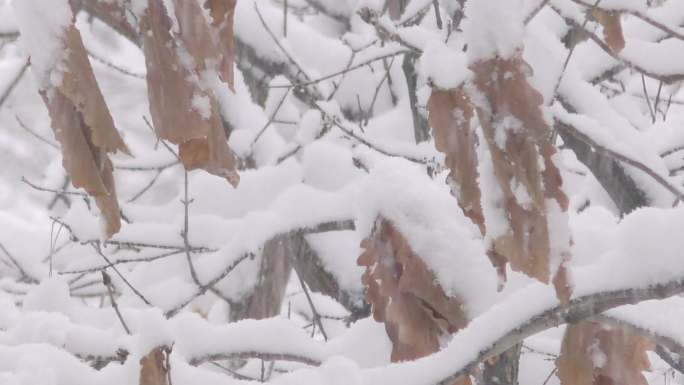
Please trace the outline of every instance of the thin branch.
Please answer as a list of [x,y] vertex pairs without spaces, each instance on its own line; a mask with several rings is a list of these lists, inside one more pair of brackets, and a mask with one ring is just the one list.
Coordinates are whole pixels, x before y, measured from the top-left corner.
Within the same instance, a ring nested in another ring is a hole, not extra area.
[[127,203],[132,203],[139,199],[140,198],[153,187],[156,182],[161,175],[163,171],[164,170],[158,170],[155,174],[146,185],[135,194],[129,199],[128,198]]
[[[377,12],[366,7],[359,9],[358,13],[362,20],[374,27],[378,36],[384,41],[392,41],[398,43],[406,48],[410,51],[420,54],[423,50],[402,38],[398,33],[389,30],[386,26],[381,23]],[[428,7],[431,5],[429,2]]]
[[121,67],[97,55],[90,51],[87,52],[89,57],[111,69],[124,75],[138,79],[146,80],[146,76],[143,74],[136,73]]
[[602,145],[593,140],[592,138],[576,129],[575,127],[561,122],[558,127],[569,134],[594,148],[594,150],[609,157],[629,165],[644,172],[656,181],[656,182],[669,191],[680,201],[684,201],[684,193],[679,190],[674,184],[670,183],[667,179],[656,172],[642,162],[620,153]]
[[310,81],[309,77],[300,65],[290,54],[283,46],[280,41],[270,28],[263,17],[256,2],[254,4],[254,9],[262,25],[277,46],[291,64],[295,66],[306,81]]
[[102,283],[106,286],[110,301],[114,310],[124,329],[128,335],[132,335],[131,334],[130,330],[125,321],[120,311],[114,295],[114,291],[112,285],[111,279],[108,274],[104,271],[102,271]]
[[152,262],[172,256],[184,253],[186,250],[173,250],[175,251],[166,252],[158,255],[147,257],[136,258],[119,260],[112,260],[110,264],[75,270],[62,271],[57,274],[62,275],[70,275],[77,274],[92,273],[104,270],[112,266],[116,266],[122,264],[138,263],[139,262],[147,263]]
[[184,198],[182,202],[184,209],[184,227],[181,234],[183,239],[184,245],[184,250],[186,257],[192,280],[198,287],[202,287],[198,277],[192,260],[191,247],[189,240],[189,205],[194,201],[189,199],[188,190],[188,173],[186,169],[184,172]]
[[17,74],[10,83],[5,91],[0,96],[0,108],[2,107],[13,91],[19,83],[24,75],[30,64],[29,58],[28,60],[27,58]]
[[20,274],[22,279],[29,283],[37,283],[38,281],[30,276],[23,268],[18,262],[16,258],[10,253],[2,243],[0,243],[0,249],[6,256],[11,262]]
[[435,19],[438,29],[443,29],[443,23],[440,10],[439,1],[437,0],[433,0],[432,4],[435,12]]
[[62,190],[51,189],[39,186],[29,181],[25,177],[21,177],[21,181],[29,186],[34,189],[40,191],[45,192],[49,192],[57,194],[71,195],[75,196],[79,196],[87,199],[88,195],[82,192]]
[[270,88],[295,88],[308,86],[317,84],[323,81],[339,76],[343,75],[347,73],[367,66],[375,62],[395,57],[406,53],[411,51],[404,50],[400,50],[373,58],[336,72],[326,75],[310,81],[298,83],[294,83],[289,85],[276,85],[268,87]]
[[[462,365],[450,369],[448,374],[441,376],[440,385],[449,385],[458,378],[469,373],[481,362],[504,352],[529,337],[542,331],[568,323],[574,323],[619,306],[636,303],[653,299],[664,299],[684,292],[684,278],[657,284],[644,288],[633,288],[588,294],[571,300],[567,307],[557,305],[549,309],[542,311],[531,317],[527,317],[519,324],[512,327],[486,347],[481,349],[476,346],[462,345],[461,348],[473,353],[474,358]],[[468,328],[477,328],[481,322],[487,321],[475,319]],[[421,360],[430,361],[430,357]]]
[[[642,13],[638,11],[630,9],[605,9],[606,11],[613,12],[617,12],[631,15],[638,18],[656,28],[664,32],[669,36],[680,40],[684,40],[684,34],[682,34],[668,26],[652,18],[648,15]],[[574,2],[585,7],[589,7],[590,5],[581,0],[571,0]]]
[[129,288],[148,306],[152,306],[152,304],[146,299],[144,295],[135,288],[111,262],[104,254],[101,249],[99,243],[92,245],[95,250],[107,263],[116,273]]
[[42,142],[55,149],[59,150],[60,148],[57,144],[45,138],[29,128],[19,117],[18,115],[14,115],[16,120],[20,126],[22,128],[37,139]]
[[534,8],[532,12],[528,15],[526,17],[523,24],[527,25],[549,2],[551,0],[543,0],[538,6]]
[[392,157],[400,157],[415,163],[426,165],[430,163],[425,159],[420,159],[409,155],[397,154],[384,149],[360,135],[355,133],[353,130],[346,127],[340,122],[338,117],[331,115],[318,105],[313,106],[322,113],[323,117],[328,119],[331,123],[337,127],[347,135],[353,138],[362,144],[384,155]]
[[249,381],[254,381],[254,382],[258,381],[258,379],[241,374],[236,371],[231,369],[216,362],[210,362],[208,363],[212,365],[219,368],[238,380]]
[[650,114],[652,118],[652,122],[655,122],[656,118],[656,116],[653,108],[651,105],[650,98],[648,94],[645,80],[645,76],[641,73],[641,78],[643,90],[644,95],[646,103],[648,107]]
[[565,16],[560,9],[552,5],[548,5],[571,26],[580,28],[583,33],[603,50],[607,54],[617,61],[629,68],[654,79],[662,81],[667,84],[669,84],[684,79],[684,74],[674,74],[664,75],[653,72],[619,54],[615,53],[607,44],[592,32],[585,28],[585,24],[581,26],[573,19]]
[[286,353],[273,353],[250,351],[246,351],[244,352],[233,352],[217,353],[200,357],[193,358],[189,360],[190,365],[197,366],[203,363],[214,361],[238,359],[260,359],[268,361],[283,361],[296,362],[314,366],[318,366],[322,363],[316,359],[299,355]]
[[268,127],[272,124],[276,116],[280,110],[284,103],[289,93],[289,89],[287,89],[273,111],[268,120],[260,130],[252,141],[251,146],[252,148],[264,133]]
[[[307,286],[302,277],[296,264],[293,260],[291,264],[292,265],[305,296],[312,312],[313,322],[317,324],[323,336],[325,341],[328,341],[328,336],[323,326],[320,315],[317,310],[313,302]],[[303,239],[299,242],[295,258],[298,258],[302,251],[302,247]],[[303,237],[303,234],[300,234],[300,237]]]
[[[570,49],[564,61],[562,69],[560,74],[556,82],[553,95],[557,95],[560,86],[570,60],[578,44],[574,44]],[[589,20],[589,14],[586,14],[583,23],[579,28],[586,31],[586,26]],[[556,8],[552,6],[553,9],[562,17],[564,17],[560,13]],[[598,6],[601,0],[596,0],[594,7]],[[572,22],[575,24],[574,19]],[[565,22],[568,22],[567,18]]]

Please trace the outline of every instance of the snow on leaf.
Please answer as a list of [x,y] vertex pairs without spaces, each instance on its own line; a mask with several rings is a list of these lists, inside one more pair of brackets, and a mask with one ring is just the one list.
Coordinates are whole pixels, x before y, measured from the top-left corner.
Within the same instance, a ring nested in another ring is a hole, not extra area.
[[650,349],[652,344],[645,338],[620,327],[615,328],[606,326],[594,321],[584,321],[568,326],[562,342],[561,353],[556,362],[559,378],[562,385],[610,385],[614,384],[629,385],[647,385],[648,383],[642,372],[650,368],[650,363],[646,353]]
[[234,29],[233,30],[235,9],[237,0],[205,0],[204,4],[204,8],[209,10],[210,15],[212,19],[210,26],[212,30],[212,36],[217,38],[220,52],[219,68],[217,68],[220,78],[232,88],[234,83],[233,63],[235,56]]
[[[79,32],[71,21],[68,25],[57,24],[45,29],[54,34],[47,47],[42,46],[50,40],[38,33],[29,32],[25,42],[29,53],[37,59],[37,75],[41,88],[40,94],[48,110],[55,136],[61,145],[63,164],[75,187],[85,189],[90,196],[94,197],[104,220],[104,235],[107,239],[119,231],[121,225],[119,209],[113,175],[113,167],[107,154],[119,151],[131,154],[118,132],[95,77]],[[38,2],[23,2],[17,9],[23,26],[22,30],[32,30],[32,20],[25,19],[35,14],[48,18],[40,9],[43,5]],[[61,15],[71,15],[67,4],[58,4],[54,14]],[[43,50],[60,51],[60,55],[44,54]],[[58,22],[54,20],[43,20],[47,24]],[[64,21],[62,16],[58,16],[59,24]]]
[[506,258],[514,270],[522,272],[547,284],[553,274],[558,297],[563,301],[567,301],[570,294],[569,282],[565,271],[564,262],[569,259],[570,234],[550,234],[563,226],[550,229],[549,216],[553,214],[562,218],[555,218],[560,225],[567,222],[568,199],[561,188],[562,179],[553,159],[556,150],[550,140],[550,130],[541,111],[542,95],[528,83],[527,79],[531,71],[519,54],[509,59],[494,58],[474,63],[470,68],[475,74],[474,82],[478,92],[483,94],[485,100],[477,106],[477,111],[492,162],[494,175],[503,196],[484,196],[483,199],[495,199],[494,206],[504,208],[505,218],[484,218],[488,221],[505,221],[508,229],[502,234],[488,234],[493,252]]
[[[470,218],[474,224],[478,226],[482,234],[485,234],[485,221],[481,203],[481,193],[478,178],[476,144],[475,132],[471,128],[470,124],[474,114],[474,110],[469,99],[462,88],[445,91],[441,90],[433,90],[428,102],[429,122],[432,128],[436,149],[446,155],[445,162],[450,171],[447,181],[451,188],[452,194],[458,199],[458,203],[466,216]],[[488,254],[500,277],[505,280],[506,269],[506,259],[497,254],[493,249]]]
[[166,366],[165,357],[167,347],[158,347],[154,349],[140,360],[140,365],[141,365],[139,385],[168,385],[167,375],[168,369]]
[[446,334],[450,334],[464,327],[468,321],[460,299],[447,296],[421,258],[414,253],[407,241],[392,223],[385,219],[379,217],[370,236],[362,242],[363,252],[358,259],[357,264],[367,267],[362,279],[367,289],[367,299],[372,305],[373,316],[376,321],[384,322],[387,333],[393,343],[392,361],[413,360],[430,354],[439,350],[440,337]]
[[625,46],[625,40],[623,34],[621,20],[620,18],[621,14],[615,11],[608,11],[595,7],[591,12],[595,19],[602,25],[604,38],[607,44],[614,53],[619,53]]
[[[175,9],[179,20],[180,36],[177,40],[171,33],[172,21],[162,0],[151,0],[142,21],[143,43],[147,68],[147,80],[151,114],[155,129],[160,138],[170,141],[180,146],[180,157],[187,171],[200,168],[212,174],[224,177],[235,187],[239,182],[239,177],[235,169],[234,156],[228,145],[216,97],[210,90],[205,90],[200,81],[200,77],[216,50],[211,40],[199,6],[193,7],[190,2],[176,2]],[[196,108],[197,100],[203,100],[201,109]]]

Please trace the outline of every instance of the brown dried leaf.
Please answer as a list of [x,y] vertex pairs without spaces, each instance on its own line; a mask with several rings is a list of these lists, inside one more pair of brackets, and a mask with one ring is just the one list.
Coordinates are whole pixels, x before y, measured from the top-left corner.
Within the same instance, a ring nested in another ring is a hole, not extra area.
[[592,10],[592,14],[597,21],[603,26],[603,35],[606,43],[614,53],[618,53],[624,49],[625,45],[625,41],[622,29],[620,13],[615,11],[608,11],[596,7]]
[[429,123],[433,130],[436,149],[446,155],[446,166],[451,170],[447,180],[451,188],[452,194],[456,196],[460,205],[464,212],[480,229],[484,234],[484,218],[480,201],[481,195],[478,182],[477,157],[475,146],[475,133],[470,127],[470,122],[474,114],[473,107],[461,88],[447,91],[433,89],[427,105],[429,113]]
[[367,299],[371,303],[374,319],[385,323],[386,331],[393,344],[393,349],[391,358],[393,362],[416,359],[438,351],[440,337],[448,333],[453,333],[465,326],[468,322],[460,299],[447,296],[437,282],[434,274],[429,270],[419,256],[415,255],[407,241],[397,229],[387,220],[378,217],[372,234],[361,243],[364,251],[357,260],[358,265],[367,267],[362,279],[367,289]]
[[94,75],[78,30],[72,24],[65,31],[62,37],[65,53],[64,59],[55,65],[63,69],[60,86],[41,91],[41,95],[50,115],[52,128],[62,148],[63,166],[71,178],[74,187],[85,189],[88,194],[94,198],[105,222],[105,232],[107,239],[119,231],[121,225],[120,214],[113,175],[113,167],[107,154],[119,151],[131,154],[115,127],[114,123]]
[[229,84],[232,90],[234,83],[233,65],[235,57],[234,28],[234,16],[236,4],[236,0],[206,0],[204,4],[204,8],[209,10],[212,21],[210,24],[213,34],[218,37],[219,47],[221,54],[218,71],[223,81]]
[[568,325],[562,342],[561,353],[556,362],[559,378],[562,385],[647,385],[648,383],[641,372],[650,369],[650,364],[646,351],[652,348],[652,344],[645,338],[637,335],[624,328],[605,326],[593,321],[583,321],[576,324]]
[[[478,115],[493,163],[495,177],[503,194],[503,199],[498,203],[504,209],[509,225],[508,232],[494,240],[493,248],[490,252],[506,258],[514,270],[522,272],[545,283],[550,281],[550,243],[547,219],[547,199],[555,200],[562,212],[567,211],[568,201],[561,188],[562,178],[552,158],[556,150],[550,140],[550,129],[544,119],[541,109],[543,98],[528,82],[527,78],[531,70],[519,55],[508,59],[495,58],[474,64],[471,68],[475,74],[474,84],[484,95],[488,104],[477,108]],[[570,292],[565,269],[561,263],[554,279],[558,297],[564,304],[569,300]],[[569,259],[569,251],[561,256],[564,261]]]
[[[447,182],[451,187],[451,192],[458,200],[459,205],[466,216],[470,218],[479,228],[482,234],[485,235],[485,222],[481,204],[481,194],[478,179],[476,144],[475,134],[470,125],[471,120],[474,114],[474,109],[462,88],[450,90],[433,90],[428,102],[429,122],[433,130],[436,149],[446,155],[445,162],[450,171]],[[506,259],[491,251],[489,255],[491,263],[495,266],[500,277],[505,281],[506,269]]]
[[166,347],[158,347],[154,349],[140,360],[141,369],[139,385],[168,385],[168,369],[166,366],[166,361],[165,356],[167,349]]
[[[151,0],[142,23],[147,70],[147,76],[150,110],[155,129],[159,137],[180,145],[180,151],[184,166],[189,170],[201,168],[208,172],[226,178],[234,187],[240,182],[235,167],[234,156],[227,144],[227,140],[215,95],[211,91],[201,88],[199,79],[201,72],[205,70],[215,48],[212,44],[196,40],[210,37],[199,6],[192,6],[190,2],[178,2],[179,20],[183,45],[171,35],[171,21],[162,0]],[[193,56],[194,64],[181,59],[180,48],[186,49]]]
[[103,96],[99,88],[78,30],[72,25],[66,31],[64,40],[67,54],[66,62],[68,70],[64,75],[59,89],[78,109],[83,114],[84,122],[92,130],[92,141],[95,146],[109,152],[121,151],[130,155],[130,152],[116,129],[112,118]]

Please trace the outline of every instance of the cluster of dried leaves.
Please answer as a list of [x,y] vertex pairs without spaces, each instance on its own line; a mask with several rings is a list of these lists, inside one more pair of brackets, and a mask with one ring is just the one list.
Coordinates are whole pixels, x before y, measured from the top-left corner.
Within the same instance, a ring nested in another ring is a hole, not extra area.
[[495,207],[502,209],[509,231],[494,238],[488,254],[501,277],[505,279],[506,264],[510,263],[513,269],[548,284],[552,277],[559,300],[568,302],[570,291],[563,262],[569,258],[570,239],[561,249],[556,271],[552,273],[552,249],[548,216],[553,201],[563,214],[568,208],[568,200],[561,188],[563,180],[552,158],[556,151],[551,139],[551,130],[544,119],[541,108],[543,97],[527,81],[532,69],[517,55],[507,59],[495,58],[475,63],[471,66],[474,76],[473,85],[487,102],[475,105],[463,88],[451,90],[434,90],[428,103],[429,119],[434,135],[437,149],[446,154],[446,165],[450,170],[448,180],[463,212],[479,227],[483,235],[488,235],[482,205],[482,194],[479,183],[476,136],[471,123],[476,113],[492,163],[494,176],[503,197],[494,202]]
[[[406,239],[391,222],[383,218],[377,218],[371,236],[362,242],[363,252],[358,259],[358,264],[366,267],[362,280],[367,289],[366,298],[372,306],[372,315],[377,322],[384,322],[386,331],[393,344],[391,360],[395,362],[420,358],[438,351],[440,347],[440,339],[446,334],[451,334],[466,326],[468,322],[467,316],[464,311],[462,299],[447,296],[436,280],[434,275],[419,256],[414,253]],[[467,385],[471,382],[467,376],[458,381],[458,385]]]
[[[200,5],[193,1],[175,1],[175,15],[181,30],[172,33],[172,21],[162,0],[150,0],[141,25],[146,63],[150,109],[156,132],[159,138],[179,145],[179,157],[187,170],[202,169],[225,178],[235,187],[239,181],[233,154],[228,145],[216,95],[211,89],[212,79],[211,74],[215,74],[232,89],[234,52],[233,27],[234,0],[226,1],[206,0],[203,5],[209,12],[211,20],[206,20]],[[120,230],[121,220],[113,174],[113,167],[108,155],[119,151],[131,155],[117,129],[97,83],[79,32],[73,23],[60,36],[65,53],[53,67],[64,76],[59,86],[49,85],[40,92],[49,112],[53,130],[62,148],[63,164],[75,187],[85,189],[95,200],[105,222],[105,235],[109,238]],[[112,10],[111,14],[114,19],[120,16]]]
[[151,114],[155,129],[160,138],[178,145],[180,158],[186,169],[191,170],[200,168],[227,179],[233,186],[237,186],[239,178],[235,168],[234,156],[228,146],[216,95],[212,91],[209,84],[213,81],[209,74],[215,71],[223,82],[233,88],[233,58],[232,27],[235,2],[206,1],[204,5],[209,11],[212,20],[208,24],[198,2],[175,0],[174,4],[179,30],[175,35],[171,30],[173,23],[162,0],[150,0],[149,5],[141,22],[141,30],[146,61],[148,90]]

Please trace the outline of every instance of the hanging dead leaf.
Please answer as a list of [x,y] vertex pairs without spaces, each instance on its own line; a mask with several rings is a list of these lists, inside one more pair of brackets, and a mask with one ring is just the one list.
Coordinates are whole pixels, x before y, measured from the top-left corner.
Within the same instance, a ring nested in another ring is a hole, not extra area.
[[236,0],[206,0],[203,7],[208,10],[212,20],[210,24],[213,33],[218,39],[221,58],[219,62],[218,71],[223,81],[230,85],[232,90],[234,83],[233,65],[235,57],[234,28],[234,16],[236,4]]
[[624,328],[607,326],[593,321],[583,321],[576,324],[568,325],[562,342],[561,353],[556,362],[558,373],[558,377],[563,385],[647,385],[648,383],[642,373],[650,368],[650,363],[646,351],[652,349],[652,344],[646,339],[631,332]]
[[[208,68],[207,63],[216,57],[216,51],[199,6],[193,2],[176,2],[180,30],[179,41],[171,35],[171,20],[162,0],[151,0],[142,23],[144,51],[146,59],[148,90],[151,114],[155,129],[159,137],[179,145],[183,165],[189,170],[200,168],[212,174],[224,177],[235,187],[239,182],[239,176],[236,171],[233,153],[228,146],[217,100],[212,91],[204,88],[201,83],[202,72]],[[192,57],[191,64],[180,51],[189,52]]]
[[154,349],[140,360],[140,365],[141,365],[139,385],[168,385],[168,369],[166,365],[166,355],[168,351],[168,347],[158,347]]
[[432,128],[436,149],[446,155],[446,165],[450,171],[448,181],[451,187],[452,194],[456,196],[460,205],[464,212],[480,229],[484,234],[484,218],[480,201],[481,195],[478,182],[477,159],[475,144],[475,134],[470,125],[474,112],[469,100],[461,88],[447,91],[434,89],[428,101],[429,123]]
[[603,35],[607,45],[614,53],[618,53],[624,49],[625,45],[625,41],[622,29],[620,13],[615,11],[609,11],[596,7],[594,7],[591,12],[594,17],[603,27]]
[[63,166],[71,178],[74,187],[85,189],[88,195],[94,197],[105,224],[104,232],[107,239],[121,229],[120,211],[117,200],[112,165],[107,153],[119,151],[131,154],[115,127],[114,122],[97,83],[79,32],[73,24],[65,29],[61,39],[65,53],[61,60],[56,63],[54,71],[59,71],[61,78],[58,83],[51,82],[40,93],[49,113],[53,130],[62,150]]
[[[549,200],[555,201],[562,215],[567,211],[568,201],[561,188],[562,178],[552,158],[556,151],[550,140],[550,129],[544,119],[541,109],[543,98],[526,80],[532,70],[518,55],[508,59],[496,58],[475,63],[470,68],[475,74],[474,84],[487,100],[486,106],[477,107],[478,116],[493,164],[494,174],[503,195],[495,204],[503,208],[509,227],[507,232],[493,240],[493,248],[490,252],[507,259],[513,269],[524,273],[545,283],[549,283],[551,274],[551,246],[547,217],[550,209]],[[554,279],[557,294],[562,303],[567,304],[571,291],[564,264],[569,257],[570,239],[566,245],[555,245],[560,248],[554,258],[558,265]]]
[[[395,362],[420,358],[438,351],[440,338],[444,335],[453,333],[465,326],[468,321],[461,302],[458,298],[448,297],[436,281],[435,277],[419,256],[415,255],[407,241],[395,227],[387,220],[378,218],[370,236],[362,242],[363,252],[358,259],[358,265],[367,267],[362,279],[367,290],[366,297],[371,304],[374,319],[379,322],[384,322],[387,333],[393,344],[391,360]],[[466,376],[459,384],[470,384],[469,380]]]
[[[450,90],[433,90],[428,102],[429,122],[432,128],[436,149],[445,154],[445,162],[450,171],[447,182],[451,187],[452,194],[457,198],[459,205],[467,217],[478,226],[482,234],[485,235],[485,222],[481,204],[481,195],[478,178],[476,144],[475,132],[471,128],[471,120],[474,115],[474,109],[462,88]],[[506,269],[506,259],[498,255],[493,250],[488,253],[490,259],[502,281],[505,281]]]

